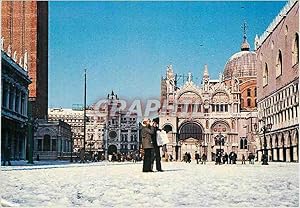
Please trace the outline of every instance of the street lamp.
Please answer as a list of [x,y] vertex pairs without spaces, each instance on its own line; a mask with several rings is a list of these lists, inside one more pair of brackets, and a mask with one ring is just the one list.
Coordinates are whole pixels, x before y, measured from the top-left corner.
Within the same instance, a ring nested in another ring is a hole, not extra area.
[[72,134],[71,139],[71,149],[70,162],[73,162],[73,151],[74,141],[75,133],[74,132],[70,133]]
[[258,121],[264,122],[263,123],[263,125],[259,132],[258,128],[257,124],[254,124],[255,132],[256,130],[258,134],[260,132],[263,133],[264,139],[263,145],[264,147],[263,157],[262,155],[263,162],[262,165],[268,165],[268,157],[267,146],[266,133],[270,131],[272,127],[272,123],[270,123],[266,124],[266,119],[264,116],[263,118]]
[[220,157],[219,157],[218,161],[220,165],[221,163],[221,153],[222,149],[221,148],[223,144],[223,147],[225,142],[225,138],[221,133],[220,131],[219,133],[215,138],[215,143],[216,145],[220,145],[219,152]]

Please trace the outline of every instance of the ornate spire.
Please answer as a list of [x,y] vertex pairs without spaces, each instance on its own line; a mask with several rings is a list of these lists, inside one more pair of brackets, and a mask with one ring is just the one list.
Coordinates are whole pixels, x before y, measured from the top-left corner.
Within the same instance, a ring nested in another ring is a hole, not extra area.
[[243,41],[241,45],[241,51],[248,51],[250,50],[250,46],[248,42],[247,43],[247,38],[246,34],[247,28],[248,27],[245,21],[243,25],[242,24],[243,34]]

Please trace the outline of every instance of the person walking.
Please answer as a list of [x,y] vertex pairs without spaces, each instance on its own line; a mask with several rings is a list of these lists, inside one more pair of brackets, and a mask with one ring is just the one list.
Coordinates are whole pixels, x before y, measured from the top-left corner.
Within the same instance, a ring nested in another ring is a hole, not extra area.
[[225,163],[228,164],[228,156],[227,151],[224,156],[225,162],[224,160],[224,165]]
[[245,156],[246,155],[242,154],[242,164],[245,164]]
[[81,148],[80,151],[79,155],[80,159],[80,163],[85,163],[85,152],[83,148]]
[[203,153],[202,158],[202,164],[206,164],[207,156],[206,157],[205,153]]
[[155,130],[151,123],[150,119],[144,118],[142,124],[141,137],[142,135],[142,147],[144,151],[143,170],[143,172],[153,172],[152,168],[151,170],[152,157],[152,153],[154,148],[153,144],[152,139],[153,134],[155,134]]
[[191,154],[189,153],[187,153],[187,160],[190,164],[191,160]]
[[152,141],[154,149],[153,159],[152,160],[152,166],[151,164],[152,168],[155,160],[156,167],[156,170],[160,172],[162,172],[163,171],[161,167],[161,159],[160,150],[160,146],[157,145],[157,131],[162,131],[158,128],[158,124],[155,122],[153,122],[153,124],[154,132],[155,132],[152,136]]
[[197,163],[198,165],[199,163],[200,155],[199,154],[196,150],[195,152],[195,159]]
[[183,161],[187,163],[188,161],[188,153],[186,152],[183,157]]

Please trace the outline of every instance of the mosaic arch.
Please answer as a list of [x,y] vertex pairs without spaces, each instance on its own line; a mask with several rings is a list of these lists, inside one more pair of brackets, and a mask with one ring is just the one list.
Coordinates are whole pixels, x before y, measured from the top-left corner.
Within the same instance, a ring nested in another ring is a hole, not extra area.
[[211,129],[211,130],[214,134],[218,133],[222,132],[220,133],[225,133],[230,132],[230,128],[228,123],[225,121],[217,121],[213,123]]
[[185,140],[191,138],[198,139],[196,140],[201,140],[203,137],[203,128],[200,123],[195,122],[191,122],[187,121],[182,124],[181,125],[179,129],[179,139],[181,140]]

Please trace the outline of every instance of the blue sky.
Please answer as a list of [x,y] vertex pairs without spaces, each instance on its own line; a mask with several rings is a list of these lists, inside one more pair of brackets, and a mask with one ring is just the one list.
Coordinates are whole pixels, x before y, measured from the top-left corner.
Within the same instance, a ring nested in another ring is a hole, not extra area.
[[112,90],[118,93],[119,97],[132,99],[139,98],[160,97],[160,80],[165,71],[167,65],[172,64],[176,73],[181,74],[193,73],[195,82],[200,82],[199,78],[202,78],[204,64],[208,64],[209,71],[212,78],[218,78],[218,74],[223,71],[224,66],[231,55],[239,51],[242,40],[242,31],[241,26],[245,20],[248,25],[247,37],[253,51],[255,34],[261,35],[286,2],[201,2],[49,2],[49,107],[70,107],[74,104],[83,103],[83,72],[86,67],[88,71],[87,77],[88,83],[87,103],[91,104],[104,97]]

